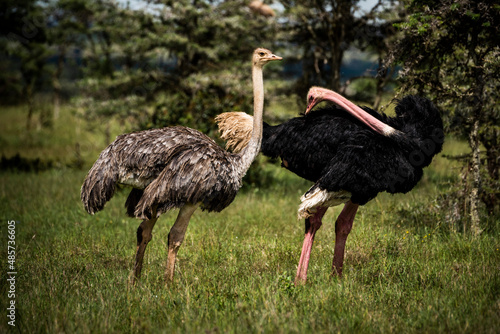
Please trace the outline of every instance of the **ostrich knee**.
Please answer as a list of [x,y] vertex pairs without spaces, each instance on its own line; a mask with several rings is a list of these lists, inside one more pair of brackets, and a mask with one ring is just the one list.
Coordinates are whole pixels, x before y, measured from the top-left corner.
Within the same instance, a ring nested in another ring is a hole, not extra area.
[[165,274],[167,283],[173,281],[175,269],[176,256],[179,249],[184,239],[185,234],[191,217],[198,205],[184,205],[180,210],[177,218],[169,233],[168,238],[168,250],[166,272]]
[[139,246],[142,244],[147,245],[152,239],[152,230],[145,230],[141,224],[138,228],[137,231],[137,246]]
[[353,221],[342,217],[338,217],[340,218],[336,221],[335,228],[335,232],[337,237],[341,239],[347,239],[348,236],[352,229]]
[[168,235],[168,245],[169,251],[171,250],[177,253],[178,250],[182,244],[185,234],[186,230],[184,229],[185,230],[174,229],[175,225],[170,231]]
[[175,266],[177,253],[182,243],[184,235],[181,236],[178,234],[169,233],[168,240],[168,247],[167,262],[165,276],[166,282],[172,282],[174,277],[175,270]]
[[167,258],[166,277],[166,281],[169,282],[173,281],[174,276],[175,268],[176,257],[179,249],[184,239],[184,236],[187,228],[188,222],[185,222],[185,224],[179,224],[176,222],[170,231],[168,237],[168,253]]

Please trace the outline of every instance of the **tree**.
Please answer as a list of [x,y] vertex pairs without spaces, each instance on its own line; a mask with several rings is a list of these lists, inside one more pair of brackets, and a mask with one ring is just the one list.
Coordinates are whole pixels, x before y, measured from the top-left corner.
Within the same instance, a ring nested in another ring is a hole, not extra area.
[[271,36],[275,28],[274,20],[253,14],[241,1],[226,1],[222,2],[183,0],[179,1],[150,1],[153,6],[140,10],[107,3],[105,7],[97,1],[95,5],[92,27],[86,38],[86,74],[80,85],[84,97],[77,99],[78,109],[87,117],[100,117],[117,116],[124,120],[132,120],[136,128],[147,128],[178,124],[194,127],[208,133],[216,130],[211,120],[215,114],[236,108],[246,111],[251,111],[250,67],[249,56],[255,47],[271,45]]
[[313,85],[325,86],[337,91],[341,89],[341,67],[345,51],[352,46],[357,46],[366,49],[368,45],[380,42],[392,34],[391,29],[392,24],[387,24],[380,14],[391,9],[395,1],[378,1],[368,12],[363,14],[359,10],[359,0],[341,1],[326,1],[280,0],[285,9],[284,15],[286,19],[282,26],[286,41],[291,45],[304,49],[301,59],[303,63],[303,74],[297,86],[297,92],[303,92]]
[[[371,11],[361,17],[358,30],[354,39],[354,45],[361,51],[376,55],[379,72],[374,76],[363,76],[359,79],[371,79],[374,83],[375,98],[373,102],[373,107],[376,111],[380,107],[385,90],[388,85],[395,83],[395,66],[385,71],[383,67],[384,60],[390,50],[390,46],[396,41],[399,35],[395,25],[402,22],[405,14],[404,7],[399,3],[392,4],[389,6],[382,6],[382,2],[378,2],[376,6],[371,9]],[[344,90],[351,83],[358,78],[350,78],[344,86]]]
[[[468,197],[470,207],[471,229],[474,234],[480,233],[480,217],[479,202],[481,198],[490,215],[499,210],[500,198],[499,170],[500,164],[498,158],[500,150],[500,110],[498,106],[500,82],[500,6],[487,1],[459,0],[461,1],[411,0],[407,2],[408,18],[406,22],[398,25],[404,35],[400,42],[396,44],[385,65],[403,64],[401,92],[414,92],[431,97],[442,108],[450,132],[467,138],[471,151],[466,161],[468,167],[464,176],[465,188],[469,188]],[[486,171],[481,166],[481,158],[480,143],[486,148]]]
[[61,81],[61,77],[67,61],[67,53],[81,46],[80,44],[81,36],[84,36],[90,23],[91,12],[86,5],[86,1],[80,0],[56,0],[48,2],[48,5],[44,8],[47,23],[46,26],[47,42],[55,54],[55,65],[51,72],[51,80],[53,91],[53,116],[56,120],[59,116],[63,89]]
[[[2,37],[0,40],[0,49],[5,52],[4,59],[9,64],[8,73],[2,73],[2,77],[10,76],[17,85],[12,85],[13,88],[18,88],[20,95],[27,101],[28,109],[26,126],[28,130],[31,128],[33,115],[35,111],[34,95],[38,88],[42,86],[44,75],[48,73],[47,63],[48,51],[46,43],[46,37],[44,13],[40,2],[32,0],[13,1],[8,0],[2,2],[0,9],[0,26],[2,33]],[[11,84],[12,80],[6,80],[6,83]]]

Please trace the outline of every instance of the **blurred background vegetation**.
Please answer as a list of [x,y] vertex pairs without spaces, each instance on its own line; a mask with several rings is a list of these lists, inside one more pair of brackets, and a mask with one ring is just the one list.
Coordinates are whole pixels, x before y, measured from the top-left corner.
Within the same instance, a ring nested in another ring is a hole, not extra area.
[[[468,153],[447,157],[459,161],[461,166],[455,187],[442,194],[450,219],[470,224],[472,233],[480,233],[480,217],[500,215],[500,110],[499,105],[500,77],[500,5],[487,1],[460,0],[342,1],[217,1],[203,0],[153,1],[49,0],[4,0],[0,5],[0,81],[2,168],[33,171],[62,167],[87,169],[97,157],[98,153],[120,133],[170,125],[185,125],[199,130],[218,140],[213,119],[218,113],[236,110],[252,113],[250,54],[255,47],[267,47],[285,59],[266,68],[266,120],[272,123],[292,117],[303,110],[308,87],[317,85],[336,90],[361,104],[367,104],[382,112],[390,112],[389,102],[406,94],[416,93],[430,98],[441,108],[449,140],[462,140],[468,143]],[[245,182],[262,187],[271,180],[265,175],[262,157],[250,171]]]

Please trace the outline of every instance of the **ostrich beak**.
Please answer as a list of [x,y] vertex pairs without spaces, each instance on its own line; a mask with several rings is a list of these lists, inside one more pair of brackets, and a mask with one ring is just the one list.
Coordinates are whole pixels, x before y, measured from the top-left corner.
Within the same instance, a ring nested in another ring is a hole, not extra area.
[[328,100],[329,99],[324,98],[324,93],[330,91],[328,90],[320,87],[316,87],[314,86],[309,89],[307,96],[307,107],[305,113],[306,114],[308,114],[315,106],[321,102]]
[[307,114],[318,104],[323,101],[325,101],[320,97],[314,97],[312,96],[308,98],[308,104],[306,109],[305,114]]
[[269,61],[278,60],[282,60],[282,57],[278,56],[274,54],[271,54],[268,59]]

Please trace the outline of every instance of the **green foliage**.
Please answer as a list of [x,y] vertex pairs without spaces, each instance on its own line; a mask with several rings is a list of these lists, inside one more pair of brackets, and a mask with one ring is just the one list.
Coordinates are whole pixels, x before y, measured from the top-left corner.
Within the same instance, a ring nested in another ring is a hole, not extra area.
[[[468,173],[464,182],[474,183],[470,191],[480,191],[483,202],[487,206],[490,213],[500,210],[499,174],[500,162],[497,157],[500,150],[500,134],[498,126],[500,122],[500,110],[498,105],[500,82],[500,27],[500,12],[492,3],[484,1],[406,1],[408,13],[406,21],[398,26],[403,35],[387,59],[388,63],[394,65],[399,62],[403,67],[401,74],[402,92],[419,94],[430,97],[442,109],[447,131],[468,139],[473,152],[469,159],[464,160],[466,166],[463,171],[473,168],[479,172]],[[484,157],[479,157],[479,142],[485,147]],[[480,159],[485,161],[486,169],[479,169]],[[482,181],[484,186],[480,189]],[[466,188],[465,184],[460,188]]]
[[[113,115],[123,119],[134,119],[138,128],[174,125],[187,125],[209,133],[215,131],[212,119],[216,114],[234,109],[249,110],[248,85],[240,84],[251,80],[249,61],[253,50],[272,35],[275,23],[251,16],[247,8],[238,1],[228,1],[220,3],[207,1],[167,1],[158,3],[148,11],[133,10],[117,6],[107,5],[107,11],[99,11],[100,15],[88,38],[90,44],[97,37],[100,48],[91,48],[88,56],[89,64],[104,62],[103,66],[89,66],[87,74],[80,86],[84,95],[76,100],[85,117],[107,117]],[[105,65],[107,61],[113,64],[111,68]]]
[[[400,61],[404,66],[402,73],[403,90],[414,91],[430,96],[447,111],[444,115],[449,121],[449,129],[466,137],[470,130],[471,120],[469,116],[474,106],[474,98],[481,100],[482,112],[486,128],[491,124],[497,124],[498,109],[495,104],[498,84],[498,55],[500,44],[498,32],[500,20],[500,13],[489,4],[472,1],[461,1],[457,3],[452,1],[408,1],[409,16],[406,22],[396,25],[404,33],[403,37],[394,48],[387,61]],[[481,23],[476,19],[482,17]]]
[[21,97],[28,103],[28,109],[26,125],[27,130],[32,129],[32,119],[36,109],[34,101],[35,93],[43,88],[46,83],[46,75],[50,72],[46,62],[49,52],[46,42],[47,36],[44,27],[44,12],[37,1],[24,0],[24,1],[4,1],[0,7],[2,26],[2,34],[0,38],[0,57],[6,64],[5,68],[6,72],[0,75],[5,85],[0,91],[0,97],[11,103]]
[[348,88],[351,93],[349,93],[349,97],[353,100],[363,102],[369,102],[369,103],[373,102],[373,98],[376,94],[376,81],[371,78],[360,78],[362,79],[355,80]]
[[[141,128],[160,127],[168,125],[181,125],[194,128],[213,137],[217,135],[214,120],[215,116],[221,113],[236,110],[242,111],[253,114],[252,95],[247,93],[253,91],[250,82],[247,78],[245,86],[228,73],[206,77],[199,75],[192,75],[191,80],[183,84],[187,91],[181,91],[171,94],[162,94],[158,96],[152,115],[147,124],[142,124]],[[251,73],[249,67],[247,73]]]

